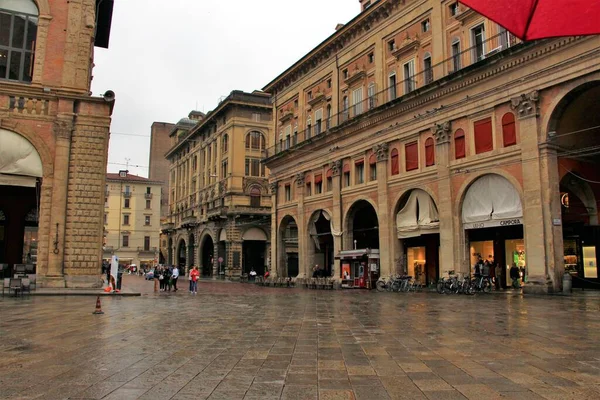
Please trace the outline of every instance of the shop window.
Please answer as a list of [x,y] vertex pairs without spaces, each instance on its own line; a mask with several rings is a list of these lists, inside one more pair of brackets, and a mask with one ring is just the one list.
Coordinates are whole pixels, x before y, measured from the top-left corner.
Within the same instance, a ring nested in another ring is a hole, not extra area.
[[433,137],[432,139],[431,137],[426,140],[425,145],[425,150],[426,166],[431,166],[435,165],[435,151]]
[[333,191],[332,190],[333,177],[332,173],[333,173],[332,169],[329,169],[326,174],[327,185],[326,188],[327,192]]
[[359,160],[355,161],[355,178],[356,184],[360,184],[364,183],[364,159]]
[[322,192],[322,176],[320,173],[319,175],[315,175],[314,179],[315,193],[316,194],[321,194]]
[[34,59],[35,43],[37,32],[38,15],[39,13],[36,4],[31,0],[23,0],[19,1],[4,1],[0,2],[0,6],[3,10],[0,14],[0,79],[6,79],[27,82],[31,82],[33,69]]
[[502,125],[503,143],[504,147],[515,145],[517,141],[516,138],[515,119],[514,114],[509,112],[505,114],[502,118]]
[[480,154],[486,152],[492,151],[493,149],[492,122],[490,117],[481,120],[474,123],[475,149],[476,154]]
[[417,142],[413,142],[405,145],[406,171],[409,171],[418,169],[418,149]]
[[377,180],[377,163],[376,156],[373,152],[369,158],[369,181],[373,181]]
[[399,153],[398,151],[395,147],[391,152],[391,174],[394,175],[398,175],[399,173]]
[[460,159],[465,157],[466,155],[465,142],[465,135],[463,129],[459,129],[455,132],[454,136],[455,154],[455,159]]
[[344,164],[343,171],[343,179],[344,187],[349,187],[350,185],[350,164]]

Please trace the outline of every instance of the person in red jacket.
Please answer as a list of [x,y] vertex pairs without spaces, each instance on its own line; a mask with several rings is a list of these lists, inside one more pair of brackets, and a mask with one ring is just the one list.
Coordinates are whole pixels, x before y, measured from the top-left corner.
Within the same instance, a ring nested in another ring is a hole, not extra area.
[[195,265],[190,273],[191,285],[191,291],[194,295],[197,294],[197,289],[198,281],[200,274],[197,267]]

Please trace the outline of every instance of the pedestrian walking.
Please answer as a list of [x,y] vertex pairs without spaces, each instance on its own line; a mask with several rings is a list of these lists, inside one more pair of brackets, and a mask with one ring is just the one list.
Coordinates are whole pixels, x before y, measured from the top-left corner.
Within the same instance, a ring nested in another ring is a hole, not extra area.
[[195,296],[197,293],[197,289],[198,281],[200,274],[197,267],[195,265],[191,270],[190,274],[191,294],[192,292]]
[[510,276],[512,280],[512,284],[513,288],[517,289],[520,288],[520,272],[518,267],[517,267],[516,263],[513,263],[511,268],[510,271]]
[[179,270],[177,266],[174,266],[172,273],[171,279],[173,287],[173,291],[175,292],[178,290],[177,285],[177,283],[179,275]]

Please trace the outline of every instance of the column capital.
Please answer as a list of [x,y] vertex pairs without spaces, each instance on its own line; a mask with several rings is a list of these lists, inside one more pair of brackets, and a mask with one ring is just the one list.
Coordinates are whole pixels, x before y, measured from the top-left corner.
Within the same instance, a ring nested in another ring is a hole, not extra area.
[[70,140],[72,133],[73,125],[71,120],[63,120],[59,119],[54,122],[53,130],[57,138],[61,138],[65,139]]
[[337,161],[333,161],[330,165],[331,171],[332,169],[332,176],[338,176],[341,174],[342,166],[342,161],[340,160],[335,160]]
[[384,161],[388,160],[389,149],[389,145],[386,141],[382,143],[376,144],[373,148],[373,152],[375,153],[377,162]]
[[278,187],[278,181],[272,181],[274,182],[270,182],[269,185],[270,192],[273,196],[274,195],[277,193]]
[[438,123],[434,123],[432,130],[433,130],[434,136],[436,140],[436,144],[442,144],[450,142],[451,128],[451,122],[449,121]]
[[305,181],[305,177],[304,173],[297,173],[296,176],[296,185],[300,187],[304,185]]
[[534,117],[538,116],[539,110],[538,111],[539,96],[539,92],[535,90],[527,94],[522,94],[518,97],[512,98],[510,105],[511,109],[517,111],[519,119],[530,117]]

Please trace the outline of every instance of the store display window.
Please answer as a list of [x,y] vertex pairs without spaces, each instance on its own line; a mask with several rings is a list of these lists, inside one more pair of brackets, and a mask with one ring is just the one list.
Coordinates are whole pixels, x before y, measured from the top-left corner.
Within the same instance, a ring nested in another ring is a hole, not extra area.
[[518,268],[522,283],[527,281],[527,275],[525,251],[525,245],[523,239],[515,239],[513,240],[505,240],[506,280],[506,285],[508,286],[512,285],[512,280],[510,277],[510,269],[514,263]]
[[580,256],[579,251],[579,247],[575,239],[564,239],[564,263],[565,271],[575,276],[579,275]]
[[590,278],[598,278],[597,263],[596,254],[596,250],[595,246],[583,246],[583,267],[584,277],[589,279]]
[[426,259],[426,247],[413,247],[407,248],[407,267],[408,275],[414,278],[418,282],[425,286],[426,284],[426,275],[425,271]]
[[38,235],[38,227],[25,227],[24,238],[22,264],[37,264],[37,257],[38,241],[37,243]]

